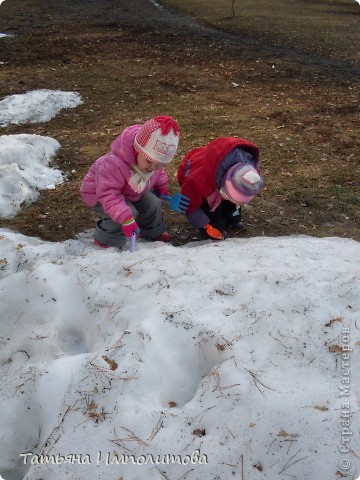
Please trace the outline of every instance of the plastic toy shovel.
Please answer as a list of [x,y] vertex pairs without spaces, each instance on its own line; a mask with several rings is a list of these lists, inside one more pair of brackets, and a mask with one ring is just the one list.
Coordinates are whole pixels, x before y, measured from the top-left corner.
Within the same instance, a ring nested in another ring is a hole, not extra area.
[[130,239],[130,252],[133,253],[135,252],[136,248],[136,241],[137,235],[134,231]]
[[224,240],[224,237],[221,231],[213,227],[209,224],[208,223],[205,227],[205,229],[208,235],[212,238],[216,240]]
[[160,194],[160,198],[170,202],[170,210],[183,214],[185,213],[188,207],[191,199],[179,193],[175,193],[172,197],[162,194]]

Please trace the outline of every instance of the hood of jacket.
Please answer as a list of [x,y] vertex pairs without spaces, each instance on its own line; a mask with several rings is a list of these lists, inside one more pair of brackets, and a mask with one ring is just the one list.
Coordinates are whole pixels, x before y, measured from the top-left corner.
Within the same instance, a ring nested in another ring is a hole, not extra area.
[[136,161],[134,146],[134,139],[137,133],[142,125],[138,124],[126,128],[111,144],[111,151],[114,155],[130,165],[135,163]]
[[204,147],[203,154],[204,164],[203,162],[204,171],[203,169],[204,180],[207,185],[211,185],[213,189],[217,189],[216,180],[216,174],[220,164],[227,155],[236,147],[240,147],[251,154],[254,158],[255,164],[257,164],[259,160],[259,149],[253,144],[244,139],[233,137],[219,137],[212,141],[206,146]]

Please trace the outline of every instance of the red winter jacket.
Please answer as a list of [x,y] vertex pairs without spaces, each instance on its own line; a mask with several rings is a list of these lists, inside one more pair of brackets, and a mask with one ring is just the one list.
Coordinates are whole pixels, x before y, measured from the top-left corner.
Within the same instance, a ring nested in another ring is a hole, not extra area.
[[180,164],[178,171],[178,181],[181,188],[181,193],[190,198],[190,204],[186,214],[194,212],[202,205],[204,199],[208,198],[218,188],[216,184],[216,175],[219,165],[224,159],[234,148],[239,147],[248,152],[253,156],[255,162],[254,166],[260,174],[260,153],[258,147],[249,141],[240,138],[230,137],[218,137],[205,146],[199,147],[189,151]]

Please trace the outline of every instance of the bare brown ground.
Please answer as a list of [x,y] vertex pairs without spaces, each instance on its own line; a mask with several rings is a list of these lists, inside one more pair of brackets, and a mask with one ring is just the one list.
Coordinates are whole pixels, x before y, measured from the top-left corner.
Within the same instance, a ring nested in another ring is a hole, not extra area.
[[[0,41],[1,77],[0,98],[41,88],[80,92],[85,103],[75,109],[65,110],[47,124],[12,125],[2,129],[2,134],[32,133],[56,138],[62,146],[53,164],[67,173],[67,181],[52,191],[43,191],[37,202],[24,208],[16,217],[2,221],[2,226],[55,242],[71,238],[94,225],[93,213],[82,204],[78,191],[83,177],[94,160],[108,149],[111,142],[127,125],[144,121],[155,114],[171,114],[179,121],[181,132],[181,145],[174,164],[170,167],[171,191],[177,191],[176,167],[187,151],[218,136],[240,136],[260,145],[266,188],[243,212],[249,229],[242,236],[309,234],[319,236],[345,236],[360,240],[359,135],[359,67],[356,63],[308,52],[245,40],[239,37],[192,26],[189,21],[155,7],[145,0],[123,1],[64,1],[53,2],[19,0],[4,2],[0,8],[0,32],[15,34]],[[165,210],[166,219],[175,245],[185,243],[195,236],[183,217]]]

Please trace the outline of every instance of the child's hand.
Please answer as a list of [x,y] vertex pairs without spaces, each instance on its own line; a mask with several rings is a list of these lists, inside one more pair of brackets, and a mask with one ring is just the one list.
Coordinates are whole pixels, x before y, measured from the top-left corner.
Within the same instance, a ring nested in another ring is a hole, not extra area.
[[167,196],[169,195],[168,190],[166,187],[161,187],[159,188],[154,188],[153,193],[160,198],[161,198],[160,195],[164,195]]
[[131,237],[133,232],[136,232],[134,233],[138,234],[140,233],[140,229],[137,224],[134,218],[132,217],[127,218],[125,221],[122,225],[122,230],[126,238],[130,238]]

